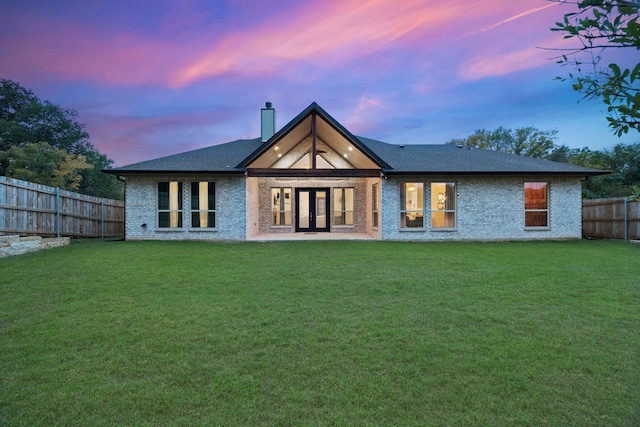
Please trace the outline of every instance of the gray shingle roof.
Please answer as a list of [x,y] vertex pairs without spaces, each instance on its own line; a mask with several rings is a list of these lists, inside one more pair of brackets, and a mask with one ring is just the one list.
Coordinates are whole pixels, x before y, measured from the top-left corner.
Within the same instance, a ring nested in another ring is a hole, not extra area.
[[586,176],[607,173],[598,170],[561,163],[487,150],[463,148],[451,144],[427,145],[410,144],[402,145],[391,144],[363,137],[354,136],[317,104],[313,103],[268,141],[264,144],[260,138],[245,140],[239,140],[112,169],[104,172],[122,175],[144,173],[221,173],[244,174],[250,161],[260,156],[269,146],[269,141],[276,140],[302,121],[310,113],[319,114],[347,138],[383,166],[382,171],[387,174],[551,174],[562,174]]
[[[518,173],[592,175],[601,174],[603,171],[562,163],[481,149],[460,148],[452,144],[414,145],[410,144],[402,145],[391,144],[363,137],[357,137],[361,143],[391,166],[382,170],[388,174],[511,174]],[[259,138],[247,140],[239,140],[160,158],[112,169],[106,172],[118,174],[139,173],[181,172],[190,173],[244,173],[247,168],[238,166],[248,157],[261,150],[264,144]]]
[[591,175],[604,173],[603,171],[557,162],[504,153],[481,149],[471,149],[450,144],[414,145],[410,144],[402,145],[390,144],[362,137],[358,137],[361,142],[367,146],[392,167],[384,172],[390,174],[409,174],[413,173],[446,174],[511,174],[516,173],[553,174],[557,173],[564,174]]
[[239,140],[164,157],[112,169],[107,172],[120,174],[133,173],[174,172],[244,173],[245,168],[236,168],[242,161],[262,146],[261,138],[246,140]]

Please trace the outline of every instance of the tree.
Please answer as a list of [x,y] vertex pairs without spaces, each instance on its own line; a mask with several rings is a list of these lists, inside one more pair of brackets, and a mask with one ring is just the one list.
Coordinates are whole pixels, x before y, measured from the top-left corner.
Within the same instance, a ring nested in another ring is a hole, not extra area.
[[513,129],[507,129],[502,126],[492,131],[484,129],[477,130],[471,135],[464,139],[452,139],[446,143],[451,144],[462,145],[468,147],[479,148],[544,159],[548,158],[556,147],[553,141],[556,138],[557,130],[550,130],[544,131],[533,127],[529,127]]
[[591,177],[583,183],[583,197],[588,199],[628,196],[636,193],[635,187],[640,186],[640,143],[632,144],[617,144],[613,148],[600,151],[593,151],[586,147],[577,149],[570,148],[565,145],[557,145],[553,143],[556,138],[557,130],[545,131],[533,127],[519,128],[514,130],[500,127],[492,131],[484,129],[478,130],[466,138],[449,140],[447,144],[454,144],[470,147],[499,151],[531,157],[560,162],[612,172],[608,174]]
[[116,176],[103,173],[102,170],[111,169],[114,162],[105,155],[95,151],[87,154],[86,158],[88,163],[94,166],[93,168],[83,171],[83,177],[78,192],[91,195],[96,195],[99,197],[122,200],[124,197],[124,187],[123,182],[119,181]]
[[617,144],[612,149],[604,150],[600,153],[603,165],[603,169],[613,171],[610,175],[603,176],[593,180],[587,188],[594,193],[591,197],[622,197],[631,195],[634,191],[633,187],[640,184],[640,143],[636,144]]
[[[559,79],[572,81],[572,88],[584,95],[583,99],[601,99],[607,106],[609,126],[618,137],[628,132],[630,128],[640,132],[640,66],[638,62],[640,47],[640,24],[638,24],[638,13],[640,1],[632,0],[581,0],[574,2],[563,0],[550,0],[555,2],[577,4],[578,11],[565,14],[563,22],[558,22],[550,30],[564,33],[564,39],[573,39],[577,41],[577,46],[562,50],[567,51],[559,57],[557,63],[563,66],[573,66],[575,73],[569,73],[569,77]],[[628,68],[615,63],[610,63],[604,68],[601,64],[605,54],[622,49],[630,53],[626,56],[631,64]]]
[[[112,160],[99,152],[91,143],[84,126],[77,121],[77,112],[71,109],[65,109],[46,101],[42,101],[31,91],[10,80],[0,79],[0,153],[16,148],[26,148],[27,144],[46,142],[51,146],[83,159],[91,168],[80,168],[77,191],[94,196],[121,199],[123,198],[123,185],[115,176],[103,174],[100,170],[112,167]],[[6,166],[0,162],[0,175],[7,174]],[[53,161],[55,156],[40,156],[40,160]]]
[[616,145],[611,149],[605,149],[601,151],[592,151],[586,147],[581,149],[569,149],[564,145],[557,148],[555,154],[559,157],[556,159],[571,164],[612,172],[608,174],[590,177],[583,185],[583,197],[591,199],[595,198],[624,197],[635,194],[635,188],[640,185],[640,143],[634,144],[621,144]]
[[29,142],[36,143],[44,141],[55,147],[62,149],[74,154],[83,155],[96,150],[89,141],[89,136],[83,125],[77,122],[77,113],[70,109],[64,109],[49,102],[40,100],[29,90],[10,80],[0,79],[0,150],[6,150],[14,146],[23,146]]
[[82,178],[81,171],[94,168],[87,163],[85,157],[72,154],[63,149],[56,148],[45,142],[39,143],[28,143],[23,146],[13,146],[4,151],[0,151],[0,165],[5,171],[7,176],[67,190],[78,190]]

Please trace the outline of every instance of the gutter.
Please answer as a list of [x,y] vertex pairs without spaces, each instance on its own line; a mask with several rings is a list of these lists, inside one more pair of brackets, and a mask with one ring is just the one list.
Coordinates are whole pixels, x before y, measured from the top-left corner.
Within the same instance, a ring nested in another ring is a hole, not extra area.
[[573,171],[569,172],[549,171],[408,171],[382,170],[382,173],[387,176],[415,176],[436,175],[440,176],[444,175],[457,176],[480,176],[493,177],[533,175],[556,176],[575,176],[580,177],[600,175],[611,173],[606,171],[583,172]]
[[132,170],[112,169],[102,170],[103,174],[104,173],[120,176],[135,175],[156,175],[160,174],[167,175],[183,175],[187,174],[210,175],[245,175],[246,170],[240,169],[216,171],[208,170],[177,170],[173,171],[161,170],[154,171],[150,170]]

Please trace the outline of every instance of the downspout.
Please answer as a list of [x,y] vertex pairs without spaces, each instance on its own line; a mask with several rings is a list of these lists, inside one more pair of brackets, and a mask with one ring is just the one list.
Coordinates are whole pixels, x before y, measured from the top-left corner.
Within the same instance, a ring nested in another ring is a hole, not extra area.
[[127,207],[126,202],[126,190],[127,192],[126,178],[122,176],[118,175],[116,175],[117,180],[118,180],[124,183],[124,212],[123,233],[123,238],[126,242],[126,217],[127,219],[126,212]]

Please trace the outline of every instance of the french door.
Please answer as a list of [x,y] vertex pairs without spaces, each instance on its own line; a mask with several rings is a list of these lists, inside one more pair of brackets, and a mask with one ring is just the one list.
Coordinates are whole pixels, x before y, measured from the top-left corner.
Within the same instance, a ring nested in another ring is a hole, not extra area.
[[301,232],[329,232],[329,194],[330,188],[298,188],[295,190],[296,200],[296,231]]

